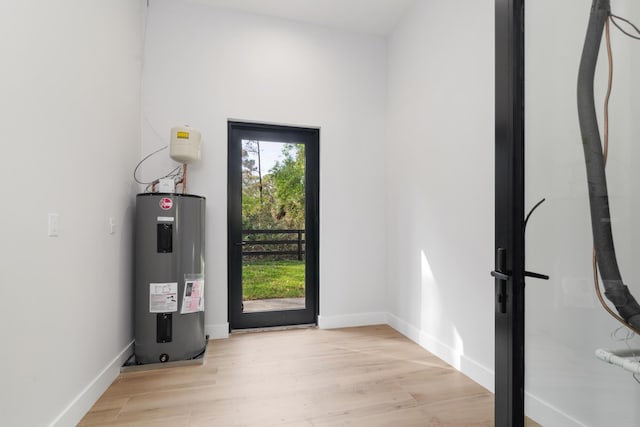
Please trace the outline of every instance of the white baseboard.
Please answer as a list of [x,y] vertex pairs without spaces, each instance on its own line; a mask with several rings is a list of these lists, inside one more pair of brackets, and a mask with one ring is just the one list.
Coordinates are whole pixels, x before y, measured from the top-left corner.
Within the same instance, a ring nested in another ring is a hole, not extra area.
[[121,367],[133,352],[133,347],[134,341],[131,341],[72,401],[62,412],[49,426],[54,427],[76,426],[82,418],[119,375]]
[[527,415],[529,418],[543,426],[583,427],[587,427],[585,425],[557,408],[529,393],[525,392],[525,404]]
[[344,315],[330,316],[318,316],[318,327],[321,329],[331,329],[349,327],[365,326],[381,324],[387,324],[387,314],[384,312],[371,312],[369,313],[360,313]]
[[205,325],[205,335],[209,335],[209,339],[224,339],[229,337],[229,322],[219,324],[209,324]]
[[387,324],[442,360],[455,368],[488,390],[494,392],[494,371],[488,368],[428,334],[420,330],[414,326],[392,314],[387,313]]
[[[464,355],[433,337],[394,315],[389,313],[387,324],[442,360],[454,367],[488,390],[494,393],[494,371],[486,367],[474,360]],[[527,416],[538,423],[544,426],[583,427],[586,426],[557,408],[529,393],[525,393],[525,405],[527,409]]]
[[[134,341],[131,341],[76,397],[48,427],[57,427],[76,426],[82,418],[119,375],[121,367],[133,353],[133,349]],[[217,324],[205,325],[205,333],[208,334],[210,339],[228,338],[229,323]]]

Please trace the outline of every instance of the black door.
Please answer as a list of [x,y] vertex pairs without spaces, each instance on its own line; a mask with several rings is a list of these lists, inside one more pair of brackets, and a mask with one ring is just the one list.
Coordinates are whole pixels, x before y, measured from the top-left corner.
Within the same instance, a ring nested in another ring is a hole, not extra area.
[[316,323],[318,311],[319,129],[235,122],[228,122],[228,306],[230,329],[256,328]]

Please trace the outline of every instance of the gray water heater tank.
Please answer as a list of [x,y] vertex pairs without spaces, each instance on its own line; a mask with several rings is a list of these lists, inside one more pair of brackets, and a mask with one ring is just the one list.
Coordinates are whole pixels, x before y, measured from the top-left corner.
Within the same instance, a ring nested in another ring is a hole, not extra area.
[[135,361],[139,364],[144,364],[193,359],[204,351],[206,344],[204,328],[205,210],[205,197],[184,194],[164,193],[143,193],[136,196],[135,291]]

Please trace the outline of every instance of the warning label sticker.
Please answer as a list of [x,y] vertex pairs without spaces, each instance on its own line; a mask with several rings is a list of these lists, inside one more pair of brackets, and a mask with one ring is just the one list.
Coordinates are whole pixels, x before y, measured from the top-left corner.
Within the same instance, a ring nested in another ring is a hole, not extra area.
[[178,307],[178,282],[174,283],[150,283],[150,289],[149,312],[152,313],[163,313],[176,312]]
[[205,310],[204,309],[204,280],[187,280],[185,283],[183,301],[181,309],[181,314],[193,313]]

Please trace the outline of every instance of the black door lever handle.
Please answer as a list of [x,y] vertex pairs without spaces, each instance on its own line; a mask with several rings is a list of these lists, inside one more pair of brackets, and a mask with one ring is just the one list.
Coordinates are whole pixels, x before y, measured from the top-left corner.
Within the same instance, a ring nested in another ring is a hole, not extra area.
[[507,280],[511,278],[511,276],[507,274],[501,272],[495,271],[491,271],[491,276],[497,279],[502,280]]
[[547,275],[526,271],[525,272],[525,277],[529,277],[544,280],[549,280],[550,277]]
[[[549,280],[550,276],[542,274],[533,272],[525,271],[525,277],[529,277],[544,280]],[[511,275],[506,274],[501,272],[493,271],[490,272],[491,276],[497,279],[502,280],[507,280],[511,278]]]

